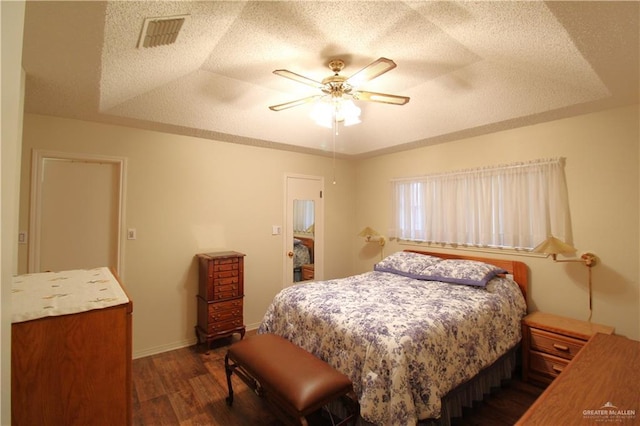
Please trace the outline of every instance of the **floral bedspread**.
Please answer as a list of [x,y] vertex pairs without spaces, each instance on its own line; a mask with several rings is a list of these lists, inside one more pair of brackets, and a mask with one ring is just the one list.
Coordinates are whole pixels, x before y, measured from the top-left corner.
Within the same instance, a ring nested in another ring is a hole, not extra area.
[[415,279],[387,272],[374,271],[348,278],[301,284],[281,290],[269,307],[258,332],[271,332],[282,336],[324,360],[351,379],[360,403],[361,415],[367,421],[381,425],[411,425],[422,419],[440,417],[441,397],[456,386],[466,381],[491,364],[521,340],[520,322],[526,311],[525,302],[516,283],[507,278],[495,277],[484,288]]

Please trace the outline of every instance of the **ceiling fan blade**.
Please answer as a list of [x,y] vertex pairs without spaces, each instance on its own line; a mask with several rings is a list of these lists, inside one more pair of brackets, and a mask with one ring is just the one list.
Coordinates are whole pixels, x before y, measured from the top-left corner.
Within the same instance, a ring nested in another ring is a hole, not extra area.
[[274,74],[305,84],[316,88],[323,89],[324,85],[320,82],[314,80],[287,70],[281,69],[273,71]]
[[410,98],[408,97],[396,95],[381,93],[365,91],[358,91],[353,93],[353,97],[357,100],[378,102],[383,103],[398,105],[403,105],[409,102]]
[[394,61],[383,57],[381,57],[356,73],[347,79],[347,83],[354,87],[357,87],[363,83],[367,82],[391,70],[397,66]]
[[323,96],[321,95],[316,95],[308,97],[288,102],[281,104],[270,106],[268,107],[273,111],[279,111],[290,108],[305,104],[313,101]]

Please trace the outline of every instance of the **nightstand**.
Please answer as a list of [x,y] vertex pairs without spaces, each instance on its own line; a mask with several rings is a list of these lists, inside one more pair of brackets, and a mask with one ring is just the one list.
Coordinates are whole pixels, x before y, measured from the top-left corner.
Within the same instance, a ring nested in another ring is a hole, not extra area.
[[305,264],[303,265],[302,266],[302,279],[303,281],[312,280],[314,279],[314,264]]
[[577,353],[595,333],[613,334],[614,328],[612,327],[541,312],[534,312],[525,317],[522,321],[523,377],[523,381],[533,381],[545,384],[551,383],[569,363]]

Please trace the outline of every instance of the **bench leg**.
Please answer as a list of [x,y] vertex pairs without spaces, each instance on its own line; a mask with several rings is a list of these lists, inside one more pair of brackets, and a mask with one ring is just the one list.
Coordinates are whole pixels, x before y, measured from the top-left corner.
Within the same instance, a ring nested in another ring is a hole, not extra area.
[[233,391],[231,379],[231,376],[233,372],[234,367],[230,365],[229,360],[229,356],[228,353],[225,357],[225,369],[228,388],[229,395],[226,399],[227,406],[231,406],[233,402]]

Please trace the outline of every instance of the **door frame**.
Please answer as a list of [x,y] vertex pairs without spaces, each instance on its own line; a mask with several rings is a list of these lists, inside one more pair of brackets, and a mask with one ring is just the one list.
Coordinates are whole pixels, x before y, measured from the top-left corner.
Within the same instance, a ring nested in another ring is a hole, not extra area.
[[49,159],[80,161],[91,163],[108,163],[116,166],[119,175],[118,184],[118,193],[117,244],[117,259],[116,272],[120,278],[124,277],[123,267],[124,263],[124,246],[123,221],[125,209],[126,165],[126,158],[91,154],[62,152],[34,149],[32,153],[31,182],[31,189],[29,219],[29,226],[28,273],[38,272],[36,269],[40,262],[42,189],[44,162]]
[[322,280],[324,276],[324,177],[291,173],[285,173],[284,178],[284,198],[283,202],[284,206],[283,216],[284,220],[283,235],[283,288],[287,287],[293,284],[293,272],[292,261],[287,255],[288,252],[293,250],[293,237],[288,242],[288,235],[293,236],[292,222],[291,218],[293,213],[292,209],[289,209],[289,188],[288,183],[290,179],[311,180],[317,182],[320,193],[318,196],[320,202],[315,204],[314,249],[314,280]]

